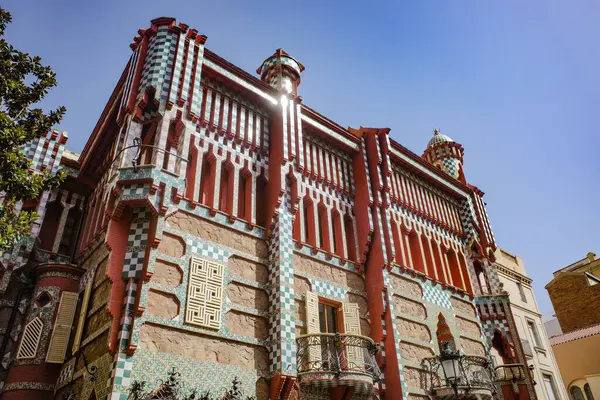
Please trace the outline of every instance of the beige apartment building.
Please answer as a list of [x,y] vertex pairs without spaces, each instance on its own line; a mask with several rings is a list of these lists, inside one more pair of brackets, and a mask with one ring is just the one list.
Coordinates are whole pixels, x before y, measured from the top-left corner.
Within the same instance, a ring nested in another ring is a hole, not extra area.
[[503,289],[509,293],[511,309],[520,339],[521,339],[530,370],[536,383],[535,388],[538,399],[557,400],[565,400],[569,398],[565,389],[551,346],[550,342],[545,330],[532,287],[532,279],[527,276],[524,264],[521,258],[508,252],[504,249],[498,248],[495,253],[496,258],[495,265]]
[[589,252],[585,257],[555,272],[552,280],[546,286],[556,314],[556,318],[545,323],[554,356],[560,369],[561,374],[572,400],[592,400],[600,398],[600,315],[598,311],[600,303],[600,261],[593,252]]

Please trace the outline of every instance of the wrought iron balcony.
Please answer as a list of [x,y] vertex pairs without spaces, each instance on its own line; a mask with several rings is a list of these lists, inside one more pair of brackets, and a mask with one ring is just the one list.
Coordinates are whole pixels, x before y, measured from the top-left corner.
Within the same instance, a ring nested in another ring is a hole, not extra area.
[[489,362],[486,358],[477,356],[467,356],[461,355],[456,357],[454,365],[450,374],[448,370],[444,370],[444,359],[440,357],[431,357],[423,360],[423,365],[427,368],[428,373],[424,375],[428,378],[427,386],[432,394],[438,398],[454,398],[491,399],[496,391],[493,373]]
[[379,349],[372,339],[363,336],[347,334],[334,334],[321,333],[298,336],[296,340],[297,346],[297,366],[298,378],[301,384],[322,384],[328,386],[359,386],[369,391],[375,382],[379,381],[381,373],[375,356]]

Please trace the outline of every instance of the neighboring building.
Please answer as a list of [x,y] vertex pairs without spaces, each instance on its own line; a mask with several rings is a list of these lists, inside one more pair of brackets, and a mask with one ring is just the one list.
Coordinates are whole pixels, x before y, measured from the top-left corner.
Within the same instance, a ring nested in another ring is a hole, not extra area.
[[[187,391],[192,387],[218,394],[236,376],[244,392],[262,399],[441,399],[464,394],[481,399],[493,398],[493,379],[488,363],[490,347],[504,360],[496,369],[498,398],[524,400],[537,398],[506,293],[502,293],[493,263],[496,248],[480,190],[467,183],[462,167],[463,147],[436,130],[421,158],[389,138],[389,128],[343,128],[302,103],[298,93],[303,65],[279,49],[258,68],[260,80],[204,48],[206,37],[171,18],[158,18],[133,40],[133,53],[80,157],[64,152],[65,137],[40,138],[26,149],[34,171],[65,169],[70,176],[60,188],[22,205],[41,214],[32,236],[4,256],[2,286],[3,399],[49,399],[69,394],[78,399],[125,399],[133,381],[146,381],[153,389],[173,366],[181,373]],[[442,348],[466,353],[456,386],[443,377],[439,356]]]
[[532,281],[527,275],[522,259],[498,247],[495,253],[496,259],[494,264],[504,290],[508,292],[510,297],[512,314],[527,357],[527,363],[537,384],[535,386],[538,399],[559,400],[567,400],[568,396],[565,390],[558,367],[542,322],[542,316],[537,305],[532,286]]
[[[600,399],[600,264],[600,260],[596,258],[595,254],[590,252],[586,257],[554,273],[554,277],[551,282],[546,285],[557,318],[546,322],[547,330],[558,334],[550,336],[550,342],[565,385],[570,395],[573,400],[587,400]],[[556,321],[560,329],[556,330]]]

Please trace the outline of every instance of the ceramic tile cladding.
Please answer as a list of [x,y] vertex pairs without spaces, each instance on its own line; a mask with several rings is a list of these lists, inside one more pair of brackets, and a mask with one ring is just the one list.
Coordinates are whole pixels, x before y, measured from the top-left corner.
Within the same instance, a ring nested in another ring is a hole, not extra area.
[[[311,317],[319,298],[341,304],[344,330],[372,337],[381,345],[380,365],[385,374],[372,393],[355,392],[353,398],[420,400],[427,394],[421,360],[439,354],[438,323],[466,353],[482,355],[496,328],[511,338],[515,322],[507,317],[501,295],[472,296],[474,262],[488,263],[495,246],[481,191],[464,180],[462,145],[436,137],[421,159],[389,138],[389,129],[370,128],[346,129],[305,106],[299,97],[301,65],[280,49],[267,60],[259,81],[204,48],[206,37],[171,18],[157,18],[133,40],[130,60],[107,109],[102,115],[81,155],[65,152],[66,134],[34,139],[24,150],[36,174],[44,169],[67,171],[70,183],[82,189],[68,198],[87,204],[76,258],[44,252],[30,258],[46,216],[47,204],[55,204],[59,192],[43,192],[35,208],[41,218],[19,245],[2,254],[0,297],[9,294],[8,285],[28,279],[17,270],[27,264],[27,272],[39,262],[60,263],[77,262],[86,271],[78,284],[80,293],[94,279],[81,346],[98,371],[93,386],[86,371],[70,358],[62,367],[58,386],[60,395],[72,389],[81,396],[125,400],[133,380],[146,381],[148,388],[156,388],[172,366],[182,374],[185,394],[196,388],[219,397],[237,376],[246,395],[265,398],[279,389],[285,400],[323,400],[336,395],[330,387],[308,391],[304,374],[297,371],[296,336],[319,331],[318,318]],[[41,368],[38,376],[47,376],[42,361],[60,288],[45,287],[51,301],[35,302],[40,294],[35,290],[18,307],[20,314],[0,370],[0,388],[11,367]],[[38,317],[44,326],[35,356],[14,361],[9,357],[24,326]],[[12,391],[37,387],[49,391],[51,385],[41,382],[11,382]],[[75,229],[63,213],[56,217],[56,231]],[[492,293],[499,292],[496,274],[488,275]],[[146,146],[136,155],[133,138],[140,138]],[[362,373],[360,384],[370,388],[374,380]],[[472,260],[471,245],[478,250],[479,260]],[[7,311],[13,300],[1,297]],[[0,324],[0,339],[10,331]],[[289,77],[292,91],[282,91]],[[99,128],[114,127],[114,136]],[[110,167],[102,162],[118,157]],[[360,350],[349,357],[359,361]],[[132,169],[134,158],[142,165]]]

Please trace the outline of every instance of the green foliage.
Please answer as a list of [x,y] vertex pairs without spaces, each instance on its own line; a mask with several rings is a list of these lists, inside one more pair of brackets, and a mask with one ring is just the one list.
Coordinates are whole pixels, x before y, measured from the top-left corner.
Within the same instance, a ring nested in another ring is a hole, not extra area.
[[255,397],[244,397],[240,387],[241,383],[237,377],[233,378],[231,389],[225,389],[222,394],[214,396],[208,391],[199,394],[195,388],[187,395],[182,394],[181,388],[183,385],[181,381],[181,375],[174,367],[169,370],[167,379],[163,382],[154,390],[148,390],[146,382],[142,381],[133,381],[129,389],[128,400],[147,400],[154,399],[177,400],[255,400]]
[[33,221],[38,218],[37,214],[24,211],[18,217],[13,209],[18,201],[36,199],[42,191],[58,186],[64,178],[63,174],[53,175],[46,171],[41,174],[32,174],[29,170],[30,164],[22,150],[23,145],[39,136],[45,136],[52,126],[59,123],[66,111],[64,107],[45,113],[40,108],[29,108],[44,98],[48,91],[57,84],[55,75],[49,66],[42,65],[40,57],[33,57],[16,49],[3,38],[7,24],[12,21],[11,14],[0,7],[0,193],[4,194],[3,204],[0,208],[0,249],[11,248],[25,234],[27,234]]

